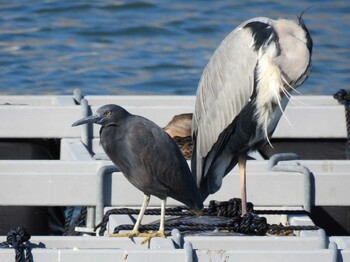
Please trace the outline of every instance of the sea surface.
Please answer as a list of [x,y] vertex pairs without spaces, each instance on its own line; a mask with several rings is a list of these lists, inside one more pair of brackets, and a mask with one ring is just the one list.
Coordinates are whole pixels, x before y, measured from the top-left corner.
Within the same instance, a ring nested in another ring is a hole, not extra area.
[[298,90],[303,94],[315,94],[332,95],[340,89],[350,89],[350,1],[304,1],[300,0],[286,1],[238,1],[232,0],[210,1],[191,1],[187,0],[165,1],[156,0],[142,1],[107,1],[25,0],[0,0],[0,95],[45,95],[49,94],[62,95],[69,95],[78,87],[84,95],[150,94],[163,95],[194,95],[202,72],[211,55],[226,35],[242,22],[253,17],[264,16],[276,19],[280,17],[294,19],[306,9],[303,18],[311,33],[314,43],[312,72],[309,78]]

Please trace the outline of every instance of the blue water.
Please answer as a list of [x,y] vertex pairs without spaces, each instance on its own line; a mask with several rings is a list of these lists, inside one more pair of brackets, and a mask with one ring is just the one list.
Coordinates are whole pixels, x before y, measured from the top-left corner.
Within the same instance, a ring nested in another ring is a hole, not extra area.
[[167,94],[194,95],[202,72],[211,55],[223,38],[241,22],[256,16],[281,17],[293,19],[305,9],[311,7],[303,17],[311,33],[314,41],[313,68],[310,78],[299,89],[302,94],[333,94],[341,88],[350,89],[350,1],[296,1],[236,1],[232,0],[216,1],[159,1],[112,1],[16,0],[7,1],[0,0],[0,95],[49,94],[66,95],[72,93],[74,89],[80,88],[85,95],[146,94]]

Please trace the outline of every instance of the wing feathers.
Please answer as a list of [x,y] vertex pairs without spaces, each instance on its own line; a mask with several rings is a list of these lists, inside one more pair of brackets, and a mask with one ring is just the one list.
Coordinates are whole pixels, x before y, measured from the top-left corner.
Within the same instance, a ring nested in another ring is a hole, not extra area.
[[203,73],[198,87],[192,127],[192,132],[196,146],[196,155],[192,157],[192,164],[197,177],[197,183],[207,193],[212,193],[221,186],[221,180],[234,165],[234,158],[244,151],[253,148],[270,136],[281,115],[286,104],[285,100],[281,101],[283,94],[287,96],[291,86],[300,84],[305,80],[308,74],[311,62],[311,49],[312,41],[301,25],[285,20],[274,20],[259,17],[249,20],[242,24],[225,38],[212,56]]
[[[254,78],[253,72],[257,62],[257,54],[253,49],[245,48],[254,40],[249,29],[240,29],[232,32],[222,43],[215,52],[209,62],[202,75],[197,93],[197,101],[195,109],[195,116],[193,122],[193,131],[199,141],[200,146],[196,151],[201,157],[205,157],[210,150],[220,134],[220,132],[226,128],[239,113],[248,102],[253,92],[253,86],[250,80]],[[205,133],[205,139],[200,135]],[[225,101],[220,103],[217,101]]]

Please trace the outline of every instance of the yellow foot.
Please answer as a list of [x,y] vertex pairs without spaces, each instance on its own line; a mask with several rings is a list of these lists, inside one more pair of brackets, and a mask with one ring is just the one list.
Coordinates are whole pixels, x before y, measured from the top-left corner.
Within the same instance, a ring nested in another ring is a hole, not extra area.
[[164,232],[159,231],[156,233],[140,233],[137,231],[132,231],[129,233],[121,233],[111,234],[108,236],[113,237],[127,237],[131,238],[136,237],[145,237],[145,238],[142,243],[143,244],[147,243],[148,242],[153,238],[156,237],[160,237],[165,238],[166,236]]
[[113,237],[127,237],[132,238],[140,235],[141,234],[137,231],[133,231],[135,230],[131,231],[130,233],[121,233],[111,234],[108,236]]
[[159,231],[156,233],[141,233],[137,236],[141,237],[145,237],[145,238],[142,243],[142,244],[146,244],[148,242],[154,237],[160,237],[164,238],[166,237],[164,231]]

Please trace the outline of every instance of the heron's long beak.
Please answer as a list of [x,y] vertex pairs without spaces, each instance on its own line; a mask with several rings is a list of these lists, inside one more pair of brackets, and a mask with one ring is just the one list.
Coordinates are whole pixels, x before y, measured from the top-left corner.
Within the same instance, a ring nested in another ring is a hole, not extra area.
[[91,123],[97,123],[101,120],[102,120],[103,117],[99,115],[92,115],[81,119],[77,121],[72,124],[72,127],[84,124]]

